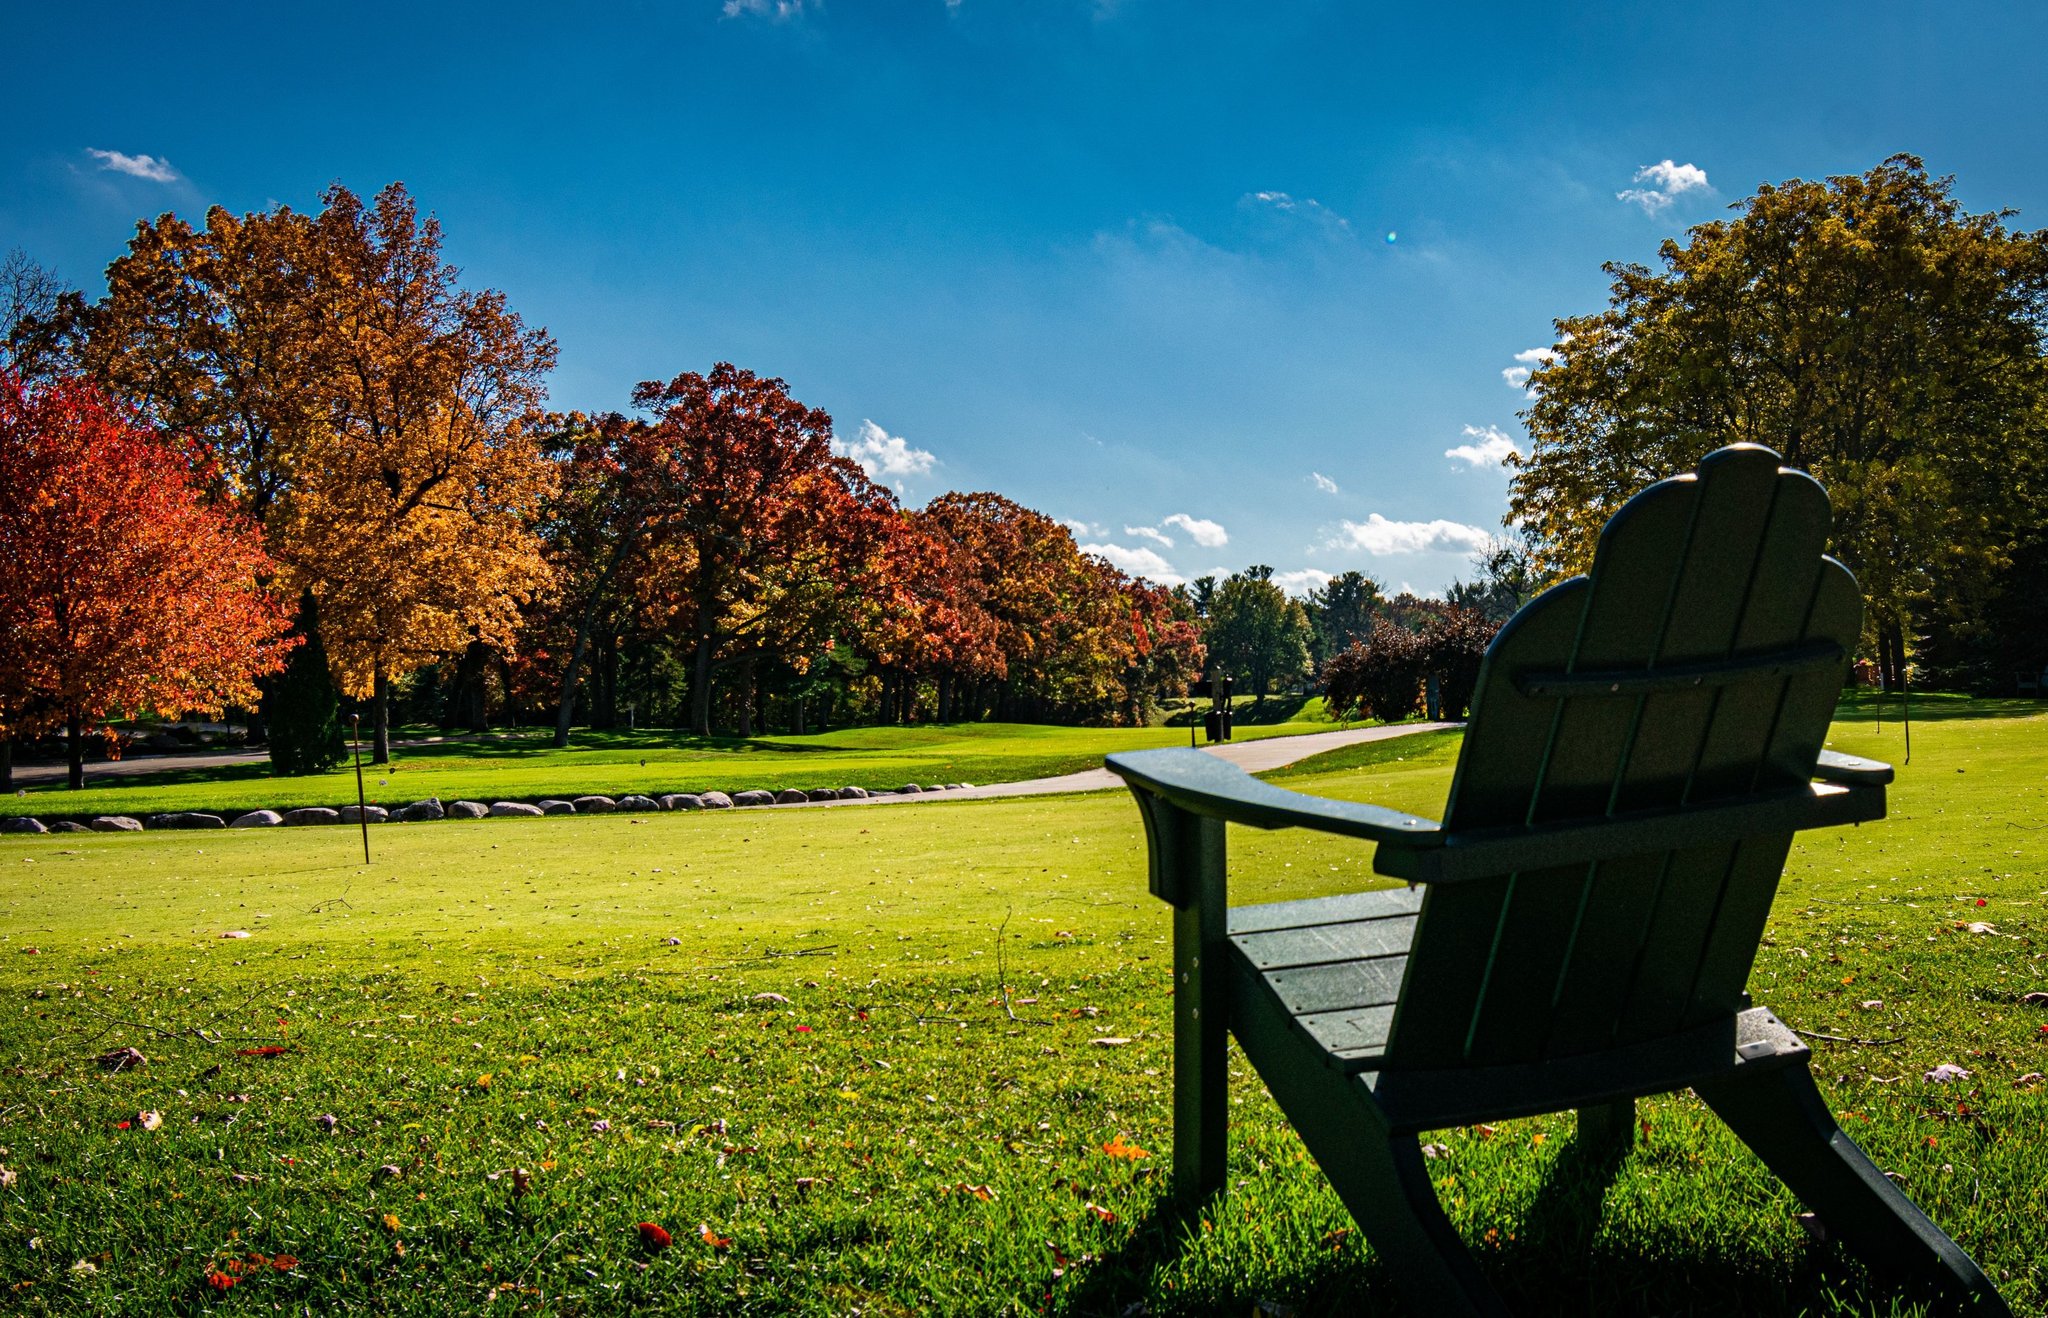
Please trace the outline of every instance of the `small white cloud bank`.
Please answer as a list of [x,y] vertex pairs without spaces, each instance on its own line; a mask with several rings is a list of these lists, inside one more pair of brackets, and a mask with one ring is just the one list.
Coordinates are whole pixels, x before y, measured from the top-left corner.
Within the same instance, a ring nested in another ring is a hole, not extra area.
[[1132,526],[1126,525],[1124,529],[1124,534],[1148,540],[1165,548],[1174,548],[1174,541],[1154,527]]
[[1266,190],[1247,194],[1243,200],[1245,204],[1324,226],[1337,233],[1350,234],[1352,226],[1347,219],[1313,198],[1297,198],[1284,191]]
[[1332,578],[1332,574],[1318,569],[1308,568],[1274,573],[1271,580],[1290,596],[1299,598],[1328,585]]
[[132,156],[118,151],[95,149],[88,149],[87,154],[99,161],[101,169],[156,183],[169,183],[177,181],[180,176],[167,160],[145,154]]
[[1330,548],[1360,550],[1375,556],[1436,552],[1477,553],[1487,548],[1493,540],[1487,532],[1479,528],[1443,519],[1427,521],[1394,521],[1374,512],[1364,522],[1342,521],[1340,534],[1327,541]]
[[1183,584],[1187,579],[1176,572],[1168,562],[1155,550],[1143,546],[1131,547],[1108,543],[1087,543],[1079,546],[1080,552],[1099,556],[1128,575],[1146,579],[1168,587]]
[[1488,426],[1482,429],[1468,425],[1463,427],[1463,432],[1470,442],[1447,449],[1444,456],[1467,463],[1474,468],[1500,466],[1508,457],[1520,451],[1514,441],[1496,427]]
[[1505,383],[1511,388],[1524,389],[1534,371],[1555,361],[1558,355],[1554,348],[1540,347],[1525,350],[1514,354],[1512,359],[1518,364],[1502,370],[1501,375]]
[[863,420],[857,440],[850,443],[834,438],[831,447],[837,455],[853,459],[873,480],[884,481],[928,474],[937,460],[932,452],[912,447],[904,438],[890,435],[872,420]]
[[1691,163],[1681,165],[1668,158],[1660,162],[1642,167],[1635,173],[1634,182],[1650,184],[1645,188],[1628,188],[1616,194],[1618,200],[1640,206],[1647,215],[1656,215],[1669,208],[1680,195],[1692,191],[1709,189],[1706,171]]
[[1324,493],[1335,495],[1340,493],[1338,483],[1319,472],[1311,471],[1311,478],[1316,488]]
[[723,0],[722,9],[723,16],[729,19],[744,16],[762,17],[775,22],[784,22],[801,16],[809,6],[807,0]]
[[1217,548],[1228,544],[1228,536],[1224,527],[1215,521],[1195,518],[1185,513],[1177,513],[1162,519],[1162,525],[1179,527],[1198,547]]

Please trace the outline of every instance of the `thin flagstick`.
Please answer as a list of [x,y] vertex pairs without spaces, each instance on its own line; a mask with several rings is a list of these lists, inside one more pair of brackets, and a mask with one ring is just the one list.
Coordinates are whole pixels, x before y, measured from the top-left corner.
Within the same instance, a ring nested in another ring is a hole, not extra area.
[[360,713],[352,714],[355,772],[358,789],[359,809],[359,821],[362,831],[363,847],[366,866],[370,863],[370,849],[360,750]]

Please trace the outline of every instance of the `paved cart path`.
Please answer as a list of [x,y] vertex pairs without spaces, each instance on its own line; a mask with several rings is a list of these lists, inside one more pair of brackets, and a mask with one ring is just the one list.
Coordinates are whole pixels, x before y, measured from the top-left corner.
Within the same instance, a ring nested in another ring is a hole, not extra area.
[[[1448,722],[1424,722],[1275,737],[1207,746],[1200,748],[1251,773],[1274,769],[1331,749],[1460,726]],[[1022,781],[974,786],[933,793],[879,794],[863,799],[797,803],[769,808],[790,809],[941,800],[977,799],[1096,791],[1123,788],[1123,781],[1103,767],[1070,774]]]

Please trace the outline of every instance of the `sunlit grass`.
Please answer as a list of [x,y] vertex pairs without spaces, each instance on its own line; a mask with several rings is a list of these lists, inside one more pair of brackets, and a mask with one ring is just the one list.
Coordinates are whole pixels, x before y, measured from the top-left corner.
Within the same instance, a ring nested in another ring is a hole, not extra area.
[[[0,1165],[0,1295],[22,1313],[326,1312],[1031,1313],[1246,1313],[1260,1300],[1306,1313],[1398,1310],[1382,1271],[1246,1066],[1235,1063],[1231,1193],[1192,1222],[1168,1212],[1170,1008],[1166,909],[1144,894],[1142,835],[1127,797],[1109,795],[873,809],[497,821],[374,831],[371,867],[347,830],[0,838]],[[1815,1071],[1851,1133],[1998,1278],[2018,1313],[2048,1305],[2048,1229],[2037,1200],[2048,1173],[2044,1091],[2014,1082],[2048,1066],[2039,931],[2048,719],[1955,717],[1918,724],[1888,822],[1808,836],[1797,846],[1752,987],[1796,1027],[1885,1045],[1816,1044]],[[1569,1115],[1437,1136],[1449,1154],[1431,1165],[1453,1218],[1517,1313],[1802,1313],[1891,1311],[1834,1251],[1808,1242],[1792,1199],[1691,1098],[1646,1101],[1647,1135],[1608,1186],[1576,1154]],[[1434,813],[1447,783],[1456,734],[1340,751],[1285,773],[1287,785]],[[1369,849],[1291,833],[1233,832],[1236,900],[1291,898],[1372,883]],[[1900,728],[1857,720],[1836,728],[1840,750],[1900,758]],[[88,1059],[127,1044],[151,1057],[147,1069],[107,1075]],[[1921,1073],[1944,1061],[1974,1072],[1963,1086],[1928,1086]],[[634,1227],[658,1222],[675,1243],[651,1254]]]

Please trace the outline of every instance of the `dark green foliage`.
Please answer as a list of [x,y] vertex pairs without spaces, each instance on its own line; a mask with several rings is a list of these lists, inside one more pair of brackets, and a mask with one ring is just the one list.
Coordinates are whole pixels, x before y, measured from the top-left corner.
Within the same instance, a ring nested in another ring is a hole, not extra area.
[[304,643],[293,649],[284,670],[267,685],[260,709],[268,727],[269,749],[273,773],[283,776],[322,772],[343,763],[347,753],[338,699],[318,627],[316,602],[309,591],[302,599],[294,634],[305,637]]
[[1379,583],[1357,571],[1348,571],[1335,576],[1324,586],[1309,593],[1304,605],[1313,629],[1312,643],[1316,662],[1326,663],[1355,642],[1365,641],[1370,632],[1374,613],[1383,601]]

